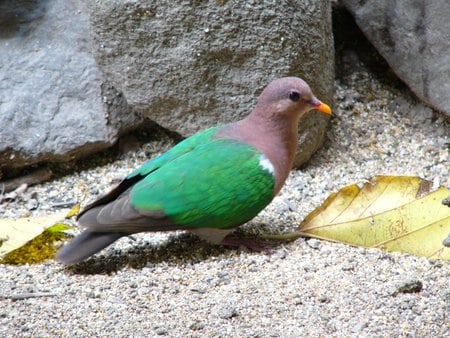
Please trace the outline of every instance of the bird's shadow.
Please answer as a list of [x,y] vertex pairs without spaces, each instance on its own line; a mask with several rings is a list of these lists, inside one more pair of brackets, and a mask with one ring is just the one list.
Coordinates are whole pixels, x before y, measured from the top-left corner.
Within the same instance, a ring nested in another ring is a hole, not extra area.
[[180,265],[203,261],[211,257],[217,257],[225,254],[229,255],[240,251],[236,248],[210,244],[187,232],[179,234],[172,235],[164,242],[160,244],[149,244],[137,245],[127,249],[121,250],[113,254],[102,254],[96,255],[82,262],[66,267],[67,270],[75,274],[87,275],[96,274],[110,274],[120,270],[126,267],[136,269],[141,269],[148,266],[164,262]]

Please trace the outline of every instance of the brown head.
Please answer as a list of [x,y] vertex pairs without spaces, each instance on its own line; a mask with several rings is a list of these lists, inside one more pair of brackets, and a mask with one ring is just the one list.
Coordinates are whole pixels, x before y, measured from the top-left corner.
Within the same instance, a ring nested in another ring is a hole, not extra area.
[[308,84],[300,78],[294,77],[286,77],[272,81],[261,93],[256,106],[250,115],[257,115],[267,119],[278,119],[297,120],[306,112],[312,109],[317,109],[327,114],[331,114],[331,110],[329,106],[318,100],[313,94]]
[[298,131],[298,121],[308,110],[317,109],[331,116],[331,110],[329,106],[323,103],[315,97],[307,83],[298,77],[285,77],[273,81],[262,91],[255,108],[247,117],[240,121],[231,124],[224,128],[219,134],[238,139],[250,144],[261,150],[270,161],[275,170],[275,181],[274,195],[278,193],[285,181],[293,164],[297,145]]

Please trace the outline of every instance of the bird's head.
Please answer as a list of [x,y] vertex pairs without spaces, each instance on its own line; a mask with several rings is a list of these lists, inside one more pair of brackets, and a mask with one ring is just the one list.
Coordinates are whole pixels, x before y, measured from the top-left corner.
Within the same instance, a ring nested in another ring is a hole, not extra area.
[[294,77],[285,77],[273,81],[264,89],[259,98],[255,111],[257,111],[259,115],[265,115],[269,118],[287,118],[299,119],[303,114],[312,109],[317,109],[322,112],[331,115],[332,113],[330,107],[316,98],[313,94],[308,84],[300,78]]

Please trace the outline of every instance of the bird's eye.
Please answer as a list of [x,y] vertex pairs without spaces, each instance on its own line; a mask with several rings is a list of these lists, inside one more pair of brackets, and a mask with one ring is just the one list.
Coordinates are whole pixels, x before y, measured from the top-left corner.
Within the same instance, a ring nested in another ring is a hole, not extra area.
[[298,101],[300,99],[300,95],[299,93],[295,91],[291,91],[289,95],[289,98],[293,101]]

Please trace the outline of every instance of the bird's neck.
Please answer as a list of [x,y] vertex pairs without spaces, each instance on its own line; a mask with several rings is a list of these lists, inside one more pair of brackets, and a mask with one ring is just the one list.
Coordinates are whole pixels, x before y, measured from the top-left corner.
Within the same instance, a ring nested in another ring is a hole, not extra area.
[[298,128],[296,119],[289,120],[285,118],[275,121],[268,120],[267,118],[262,118],[257,114],[251,114],[244,119],[226,126],[219,132],[219,136],[225,136],[240,140],[253,146],[260,150],[271,162],[275,169],[275,180],[274,195],[277,194],[283,185],[293,165],[296,153]]

